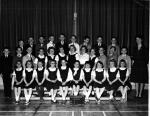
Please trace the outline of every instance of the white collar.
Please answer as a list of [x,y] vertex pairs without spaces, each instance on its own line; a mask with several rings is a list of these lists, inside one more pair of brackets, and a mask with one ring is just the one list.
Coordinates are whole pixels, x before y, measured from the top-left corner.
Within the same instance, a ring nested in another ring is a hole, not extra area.
[[16,71],[21,71],[22,69],[22,67],[18,68],[16,68]]
[[38,55],[39,58],[44,58],[46,56],[44,55]]
[[33,68],[27,68],[25,69],[29,72],[33,71]]
[[64,70],[68,67],[66,66],[61,66],[61,69]]
[[52,68],[52,67],[47,68],[51,71],[56,71],[56,67]]
[[38,67],[38,71],[44,70],[43,69],[43,67],[39,68]]
[[90,72],[91,68],[85,68],[86,73],[87,72]]
[[103,68],[97,68],[96,71],[98,72],[102,72],[103,70]]
[[127,68],[123,67],[118,68],[121,70],[125,70]]
[[115,72],[117,68],[115,67],[111,68],[110,67],[110,72]]

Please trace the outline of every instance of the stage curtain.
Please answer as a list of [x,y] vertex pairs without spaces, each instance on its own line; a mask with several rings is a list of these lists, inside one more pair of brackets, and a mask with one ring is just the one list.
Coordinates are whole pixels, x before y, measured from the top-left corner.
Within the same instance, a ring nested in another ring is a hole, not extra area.
[[144,44],[148,47],[149,34],[148,29],[149,31],[149,17],[148,12],[149,14],[148,5],[148,1],[144,0],[77,0],[78,24],[78,35],[80,39],[80,42],[82,42],[85,35],[86,36],[87,35],[91,37],[91,43],[94,45],[98,36],[102,36],[103,40],[106,45],[109,45],[112,37],[116,37],[120,46],[120,47],[125,46],[129,49],[129,54],[131,54],[134,46],[135,44],[135,39],[136,35],[142,35],[144,39]]
[[[148,48],[149,34],[149,5],[147,0],[76,0],[77,14],[77,30],[78,42],[81,43],[83,42],[83,36],[91,36],[91,44],[95,44],[97,36],[102,36],[105,44],[108,45],[110,44],[110,39],[113,37],[117,37],[120,47],[125,46],[129,47],[129,54],[131,53],[135,44],[135,35],[142,35],[145,40],[144,43]],[[18,40],[22,39],[26,42],[29,36],[33,36],[36,43],[39,36],[43,36],[47,38],[49,35],[54,34],[57,40],[60,33],[67,35],[67,39],[69,42],[70,37],[73,33],[73,17],[75,0],[0,0],[0,50],[5,46],[9,46],[13,51],[17,44]]]
[[17,44],[18,40],[25,40],[23,41],[27,42],[28,37],[33,36],[36,43],[39,37],[40,36],[44,36],[46,40],[51,34],[55,35],[56,39],[56,41],[57,41],[59,34],[64,33],[67,37],[67,41],[73,32],[73,13],[74,7],[73,5],[74,1],[72,0],[1,0],[1,25],[0,29],[1,31],[0,33],[1,37],[0,42],[1,46],[0,47],[3,48],[4,46],[8,46],[13,50],[14,50]]

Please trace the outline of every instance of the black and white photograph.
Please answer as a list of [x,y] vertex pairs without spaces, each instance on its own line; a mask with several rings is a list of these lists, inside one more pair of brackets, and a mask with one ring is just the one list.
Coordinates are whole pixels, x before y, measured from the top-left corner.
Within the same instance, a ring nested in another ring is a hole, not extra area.
[[149,43],[150,33],[149,29],[150,7],[150,0],[0,0],[0,116],[149,116],[150,106],[149,98],[150,94],[149,87]]

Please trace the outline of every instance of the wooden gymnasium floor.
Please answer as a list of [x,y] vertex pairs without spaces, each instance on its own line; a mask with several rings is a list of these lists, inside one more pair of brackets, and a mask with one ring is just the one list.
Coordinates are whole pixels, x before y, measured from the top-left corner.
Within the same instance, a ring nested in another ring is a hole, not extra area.
[[114,102],[106,101],[101,101],[101,104],[98,105],[94,102],[96,101],[90,101],[90,103],[89,104],[75,105],[71,105],[69,100],[65,105],[64,105],[60,103],[52,104],[51,101],[47,100],[41,103],[40,102],[39,100],[32,100],[30,105],[29,106],[25,106],[23,100],[21,104],[17,105],[14,104],[13,101],[4,100],[6,99],[3,97],[3,93],[4,92],[0,91],[0,116],[148,116],[148,91],[144,91],[144,95],[143,98],[139,99],[135,99],[133,96],[135,95],[135,91],[132,91],[128,96],[128,101],[125,103],[121,103],[118,101],[112,101]]

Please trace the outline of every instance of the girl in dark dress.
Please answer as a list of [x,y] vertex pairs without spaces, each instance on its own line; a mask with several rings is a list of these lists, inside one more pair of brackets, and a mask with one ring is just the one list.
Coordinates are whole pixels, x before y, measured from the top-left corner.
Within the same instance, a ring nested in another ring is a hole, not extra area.
[[55,60],[56,57],[55,52],[55,48],[53,47],[49,47],[47,53],[47,57],[46,68],[50,67],[50,65],[49,65],[51,61],[51,60]]
[[67,55],[66,55],[63,47],[60,47],[59,50],[58,56],[57,54],[55,59],[57,63],[57,67],[60,68],[61,66],[61,61],[63,60],[67,60]]
[[45,84],[44,86],[46,75],[46,71],[43,65],[43,62],[42,61],[38,61],[36,72],[36,74],[35,79],[37,84],[36,87],[37,92],[40,98],[40,101],[43,101],[44,92],[44,88]]
[[51,98],[52,102],[56,102],[56,97],[55,99],[56,95],[56,94],[58,90],[60,87],[61,83],[58,81],[57,74],[56,61],[54,60],[52,60],[48,63],[50,63],[50,66],[47,70],[47,74],[46,78],[47,82],[46,83],[46,87],[49,92],[49,95],[51,95],[52,100]]
[[60,90],[62,97],[63,103],[65,103],[67,94],[68,94],[68,89],[70,86],[70,82],[71,82],[73,78],[71,69],[67,67],[67,63],[66,60],[62,60],[61,63],[61,65],[57,72],[57,77],[58,79],[61,83]]
[[135,83],[136,89],[136,97],[140,97],[138,98],[142,97],[142,93],[144,88],[144,84],[147,83],[148,83],[148,59],[149,59],[148,56],[148,52],[144,45],[143,46],[143,41],[141,37],[136,37],[136,45],[133,52],[133,62],[131,74],[131,81]]
[[103,63],[100,61],[98,61],[96,65],[96,69],[93,71],[92,72],[92,76],[94,83],[93,88],[94,86],[96,100],[99,105],[100,101],[101,96],[103,93],[105,89],[105,84],[106,86],[105,82],[107,77],[107,73],[105,69],[104,71]]
[[80,84],[82,84],[83,72],[83,71],[80,67],[80,62],[79,61],[75,61],[74,66],[73,70],[72,68],[73,78],[72,83],[73,91],[73,95],[76,96],[77,96],[79,92],[79,88],[80,89],[82,85]]
[[119,88],[121,92],[122,96],[121,102],[126,102],[125,95],[127,95],[127,90],[130,89],[131,89],[131,85],[129,81],[129,77],[130,73],[129,70],[126,65],[126,61],[122,59],[121,61],[120,59],[119,68],[120,69],[118,69],[120,77],[119,76],[120,87]]
[[26,99],[25,105],[28,105],[30,102],[29,101],[31,97],[32,93],[32,89],[34,89],[36,85],[35,77],[36,75],[36,70],[34,70],[32,61],[28,60],[26,63],[25,67],[26,65],[26,67],[23,72],[23,76],[25,84],[24,89],[25,100]]
[[37,68],[37,64],[39,61],[42,62],[44,68],[45,68],[47,60],[48,60],[46,55],[44,53],[44,48],[39,48],[38,54],[37,57],[34,62],[36,65]]
[[85,102],[88,103],[89,101],[89,97],[91,93],[93,84],[93,80],[91,75],[92,71],[92,68],[90,67],[90,63],[88,60],[85,64],[85,68],[83,70],[84,74],[83,79],[83,93],[85,96]]
[[16,102],[14,103],[18,104],[20,100],[21,88],[23,88],[23,80],[24,82],[23,78],[22,73],[23,75],[23,69],[21,61],[17,61],[16,64],[16,68],[15,68],[13,73],[12,76],[13,76],[12,81],[12,85],[14,86],[14,90],[15,98]]
[[112,100],[114,96],[113,95],[117,90],[119,88],[119,84],[120,84],[118,80],[119,79],[119,75],[117,67],[116,69],[117,64],[115,60],[113,59],[111,60],[110,60],[109,64],[108,73],[107,80],[109,84],[108,85],[106,89],[107,89],[110,96],[110,98],[108,99]]
[[68,58],[68,63],[67,63],[69,68],[73,69],[75,61],[78,60],[79,60],[79,56],[77,52],[76,53],[76,49],[74,45],[70,45],[70,47],[68,48],[70,48],[68,56],[67,60]]

